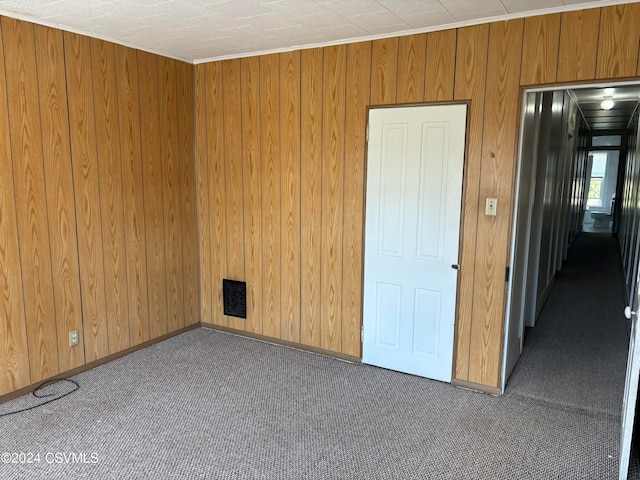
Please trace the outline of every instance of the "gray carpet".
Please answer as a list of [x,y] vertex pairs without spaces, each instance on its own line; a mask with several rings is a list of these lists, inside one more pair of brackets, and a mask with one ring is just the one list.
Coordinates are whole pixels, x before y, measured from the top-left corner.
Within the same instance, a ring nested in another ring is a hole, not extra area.
[[623,314],[625,304],[622,273],[615,241],[610,234],[582,233],[574,245],[556,282],[553,290],[539,317],[536,325],[525,338],[525,353],[520,359],[509,381],[507,393],[538,399],[545,402],[619,416],[623,396],[629,338],[627,322]]
[[[446,384],[373,367],[354,364],[205,329],[197,329],[74,377],[81,389],[61,399],[34,410],[0,418],[0,452],[27,452],[40,455],[38,464],[0,463],[0,479],[391,479],[616,479],[619,444],[619,388],[609,395],[598,395],[600,377],[590,374],[596,367],[575,362],[580,371],[559,380],[560,400],[555,400],[552,380],[540,380],[549,350],[540,349],[543,339],[527,348],[505,397],[494,397],[459,389]],[[25,397],[0,405],[0,413],[28,406],[34,399]],[[581,378],[569,388],[560,388],[573,377]],[[51,392],[71,386],[59,384],[46,389]],[[546,375],[553,376],[562,369],[553,367]]]

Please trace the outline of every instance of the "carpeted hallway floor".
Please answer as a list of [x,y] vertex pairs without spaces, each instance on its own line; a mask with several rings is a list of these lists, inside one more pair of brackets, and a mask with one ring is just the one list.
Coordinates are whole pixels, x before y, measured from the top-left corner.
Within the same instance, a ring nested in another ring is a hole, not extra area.
[[[359,365],[205,329],[197,329],[74,377],[81,389],[61,399],[34,410],[0,418],[0,451],[39,454],[39,461],[27,464],[0,462],[0,479],[333,479],[616,479],[620,414],[626,352],[625,326],[615,300],[598,309],[597,298],[607,291],[614,295],[620,278],[600,279],[590,263],[572,257],[547,305],[545,313],[528,339],[524,353],[503,398],[462,390],[446,384],[363,365]],[[576,246],[607,257],[610,246],[584,234]],[[33,403],[29,396],[0,405],[0,414]],[[574,297],[563,300],[555,297],[571,295],[572,277],[584,291],[578,306]],[[603,345],[593,339],[593,334],[602,337]],[[51,391],[72,386],[57,384]]]

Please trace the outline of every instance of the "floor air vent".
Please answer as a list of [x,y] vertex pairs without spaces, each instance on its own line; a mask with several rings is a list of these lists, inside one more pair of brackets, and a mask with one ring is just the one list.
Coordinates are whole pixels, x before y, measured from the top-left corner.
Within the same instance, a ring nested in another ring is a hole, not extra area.
[[224,279],[223,280],[223,301],[224,315],[238,317],[246,319],[246,282]]

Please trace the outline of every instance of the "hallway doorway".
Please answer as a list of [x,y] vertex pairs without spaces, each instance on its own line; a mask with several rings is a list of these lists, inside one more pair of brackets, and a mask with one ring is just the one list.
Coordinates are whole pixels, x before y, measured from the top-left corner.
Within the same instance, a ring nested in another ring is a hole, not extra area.
[[[636,167],[640,88],[637,84],[524,92],[521,136],[513,230],[503,369],[503,388],[517,389],[529,382],[526,388],[572,406],[585,397],[589,403],[577,408],[604,408],[597,398],[599,392],[611,393],[613,402],[608,405],[619,420],[623,408],[623,397],[633,413],[635,405],[635,390],[628,403],[624,388],[629,340],[629,324],[622,313],[630,298],[634,298],[633,287],[637,273],[640,213],[637,204],[640,187],[640,166]],[[530,327],[526,348],[545,352],[539,361],[531,361],[532,353],[522,357],[525,327]],[[608,250],[614,253],[600,258],[585,243],[609,243]],[[612,331],[617,331],[615,342],[605,336]],[[622,432],[625,445],[632,434]],[[582,288],[579,283],[588,279],[592,282]],[[604,107],[609,101],[620,108]],[[624,458],[619,464],[626,475]],[[518,373],[509,379],[517,364]],[[586,393],[580,390],[583,385],[588,385]],[[608,332],[599,331],[604,324]],[[523,374],[530,367],[533,371]],[[546,325],[538,326],[544,320]]]

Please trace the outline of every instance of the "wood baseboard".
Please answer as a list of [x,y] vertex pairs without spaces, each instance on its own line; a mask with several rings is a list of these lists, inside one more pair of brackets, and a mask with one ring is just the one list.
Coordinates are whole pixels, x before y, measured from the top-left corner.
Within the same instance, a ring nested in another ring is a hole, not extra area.
[[67,371],[58,374],[1,396],[0,397],[0,404],[30,393],[40,385],[45,382],[55,379],[62,379],[70,377],[117,359],[139,350],[143,349],[178,335],[200,327],[200,323],[196,323],[148,341],[94,361]]
[[458,387],[474,391],[488,394],[496,396],[501,396],[502,394],[501,389],[497,387],[493,387],[462,380],[456,379],[452,379],[451,384]]
[[205,323],[200,323],[202,327],[223,332],[254,339],[268,343],[285,346],[296,349],[339,359],[352,363],[362,363],[360,358],[314,347],[304,345],[288,341],[265,336],[257,334],[213,324]]

